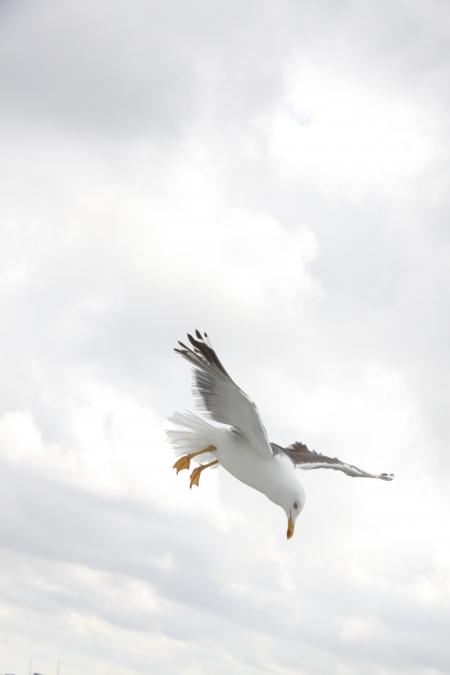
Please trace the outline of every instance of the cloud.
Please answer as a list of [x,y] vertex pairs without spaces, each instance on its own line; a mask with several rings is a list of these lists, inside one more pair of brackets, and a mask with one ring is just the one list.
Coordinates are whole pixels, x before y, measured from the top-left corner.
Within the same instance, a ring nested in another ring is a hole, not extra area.
[[61,125],[81,133],[141,138],[148,133],[172,143],[194,123],[208,117],[210,112],[227,122],[235,123],[249,112],[269,105],[282,86],[283,54],[290,48],[275,33],[269,43],[265,41],[268,22],[283,26],[283,7],[277,9],[251,2],[244,7],[232,3],[224,7],[218,2],[208,6],[200,2],[192,2],[189,6],[174,2],[164,4],[139,2],[131,9],[118,2],[100,1],[75,7],[69,2],[46,2],[37,7],[27,4],[5,16],[2,56],[5,98],[16,114],[28,118],[27,110],[33,109],[33,123]]
[[[1,340],[0,441],[1,470],[0,553],[2,561],[0,653],[3,670],[22,672],[33,655],[35,668],[50,673],[60,657],[63,672],[126,673],[289,673],[386,675],[446,673],[450,549],[444,535],[448,508],[448,287],[448,104],[447,11],[441,3],[364,6],[356,3],[211,3],[137,3],[132,8],[99,0],[85,7],[66,2],[3,6],[0,70],[3,80],[0,255]],[[207,329],[231,374],[257,402],[273,441],[299,441],[373,471],[396,471],[393,484],[358,481],[325,472],[304,473],[307,501],[295,541],[285,544],[283,514],[261,496],[218,471],[205,477],[199,490],[189,492],[186,475],[173,476],[171,454],[164,437],[165,418],[176,409],[192,406],[188,370],[171,352],[176,340],[195,327]]]

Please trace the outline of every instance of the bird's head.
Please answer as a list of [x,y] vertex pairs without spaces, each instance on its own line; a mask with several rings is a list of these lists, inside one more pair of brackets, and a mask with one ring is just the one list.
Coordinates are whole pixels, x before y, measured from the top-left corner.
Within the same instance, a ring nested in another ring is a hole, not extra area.
[[305,502],[305,494],[302,486],[299,483],[296,490],[287,494],[282,506],[287,516],[288,521],[287,534],[287,538],[289,539],[294,535],[295,523],[297,518],[303,509]]

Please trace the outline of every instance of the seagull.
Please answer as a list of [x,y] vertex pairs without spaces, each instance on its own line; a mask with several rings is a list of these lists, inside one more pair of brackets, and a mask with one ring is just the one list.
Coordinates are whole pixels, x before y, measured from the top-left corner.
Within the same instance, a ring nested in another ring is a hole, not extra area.
[[200,474],[207,469],[221,466],[240,481],[262,493],[271,501],[283,509],[287,517],[287,539],[294,535],[295,523],[305,504],[305,492],[295,468],[306,470],[323,468],[341,471],[352,477],[367,477],[390,481],[395,477],[389,473],[371,474],[353,465],[309,449],[304,443],[297,441],[286,447],[270,442],[255,404],[231,378],[213,348],[207,334],[196,330],[194,336],[188,333],[189,347],[181,341],[175,351],[187,360],[193,368],[194,382],[193,393],[202,414],[198,415],[191,412],[175,413],[169,420],[176,427],[167,431],[169,439],[179,457],[173,466],[177,474],[182,470],[189,470],[192,460],[199,464],[190,474],[190,487],[199,486]]

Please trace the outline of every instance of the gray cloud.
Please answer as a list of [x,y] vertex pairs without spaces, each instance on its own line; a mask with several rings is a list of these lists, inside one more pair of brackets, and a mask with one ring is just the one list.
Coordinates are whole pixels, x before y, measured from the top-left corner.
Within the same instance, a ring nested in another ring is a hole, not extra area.
[[[199,641],[207,652],[217,630],[226,637],[222,647],[232,653],[236,649],[235,633],[240,630],[251,641],[269,640],[264,651],[281,666],[294,669],[298,665],[316,668],[313,650],[326,648],[322,663],[356,662],[363,673],[376,665],[444,670],[448,655],[443,649],[448,621],[448,606],[436,611],[418,599],[412,600],[401,585],[395,590],[383,579],[374,579],[367,585],[345,576],[341,561],[336,558],[332,567],[317,558],[317,553],[304,551],[294,573],[296,593],[279,585],[279,560],[261,561],[254,571],[252,561],[236,551],[234,564],[223,558],[224,536],[209,525],[184,518],[184,526],[173,535],[174,521],[162,511],[123,499],[103,498],[44,479],[36,473],[2,464],[3,500],[14,507],[2,512],[1,531],[3,547],[9,552],[3,559],[13,578],[2,589],[3,603],[49,616],[58,616],[64,621],[68,611],[87,616],[94,615],[111,627],[142,633],[164,632],[170,640]],[[140,607],[127,604],[131,579],[156,592],[156,603],[147,600]],[[242,564],[241,577],[234,582],[229,573],[235,564]],[[234,589],[234,583],[246,585],[251,579],[253,588],[251,594]],[[263,662],[256,655],[248,661],[259,669]],[[92,570],[91,577],[76,572],[83,569]],[[280,640],[285,644],[282,656],[276,643]],[[298,655],[306,649],[307,661]],[[174,561],[168,567],[164,558]]]
[[[282,37],[286,23],[285,8],[265,6],[252,2],[240,7],[235,3],[205,5],[197,1],[184,6],[176,2],[162,4],[137,2],[131,9],[118,2],[99,2],[75,7],[69,2],[58,3],[46,2],[39,5],[27,4],[4,19],[1,73],[5,98],[14,108],[14,114],[28,118],[30,109],[40,123],[61,125],[87,133],[142,137],[149,133],[173,142],[180,133],[212,113],[225,123],[237,121],[271,103],[282,89],[283,57],[289,49]],[[279,29],[267,40],[267,27],[271,24]]]

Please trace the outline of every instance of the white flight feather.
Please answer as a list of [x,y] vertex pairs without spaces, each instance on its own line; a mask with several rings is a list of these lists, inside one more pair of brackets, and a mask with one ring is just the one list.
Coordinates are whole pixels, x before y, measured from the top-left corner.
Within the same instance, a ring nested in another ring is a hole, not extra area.
[[[245,439],[253,451],[265,457],[273,457],[273,452],[268,439],[267,434],[255,404],[235,382],[231,379],[227,373],[214,363],[208,362],[197,352],[187,348],[186,353],[180,352],[194,368],[194,380],[193,393],[196,399],[197,407],[217,422],[234,427]],[[208,347],[212,348],[209,340],[197,337],[197,341],[205,343]]]

